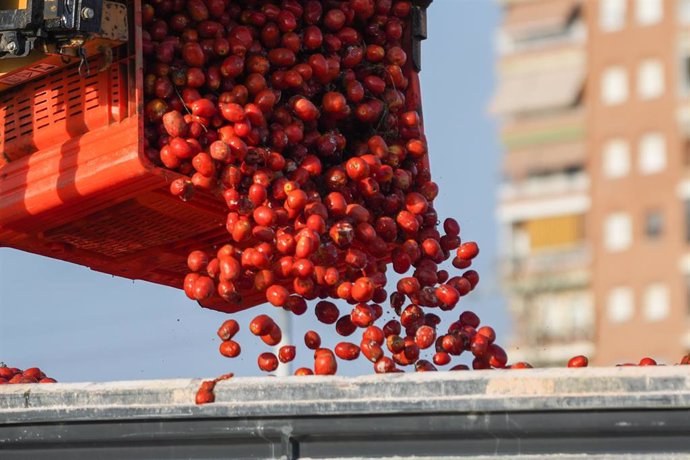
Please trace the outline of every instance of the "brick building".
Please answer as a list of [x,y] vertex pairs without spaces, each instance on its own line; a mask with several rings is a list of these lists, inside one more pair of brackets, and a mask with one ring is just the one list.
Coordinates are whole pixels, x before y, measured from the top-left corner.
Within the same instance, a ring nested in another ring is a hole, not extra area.
[[491,109],[501,120],[501,136],[505,151],[497,214],[501,235],[502,273],[515,326],[515,339],[511,357],[543,365],[560,365],[572,355],[586,354],[599,366],[635,360],[648,355],[665,362],[676,362],[690,347],[690,0],[509,0],[501,2],[504,15],[497,37],[498,85]]

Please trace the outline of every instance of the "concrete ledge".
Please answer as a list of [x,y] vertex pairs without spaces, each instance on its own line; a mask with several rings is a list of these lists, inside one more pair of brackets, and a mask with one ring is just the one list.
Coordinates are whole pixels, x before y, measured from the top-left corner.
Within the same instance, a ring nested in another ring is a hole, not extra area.
[[602,409],[690,409],[690,366],[526,370],[375,375],[351,378],[341,377],[236,378],[217,384],[215,404],[195,406],[193,398],[202,379],[37,385],[0,385],[0,425],[17,423],[61,421],[169,418],[285,417],[370,414],[503,412]]
[[529,370],[377,375],[353,378],[339,377],[239,378],[218,384],[215,403],[197,407],[192,401],[201,380],[181,380],[39,385],[5,385],[0,388],[0,457],[4,460],[109,459],[310,458],[455,458],[471,456],[530,459],[594,458],[599,459],[690,458],[690,366],[669,367]]

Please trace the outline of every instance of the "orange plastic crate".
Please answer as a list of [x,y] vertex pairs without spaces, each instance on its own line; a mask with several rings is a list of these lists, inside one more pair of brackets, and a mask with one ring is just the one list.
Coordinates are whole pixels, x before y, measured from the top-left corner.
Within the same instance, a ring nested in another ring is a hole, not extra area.
[[[225,229],[226,207],[222,201],[209,196],[200,196],[186,203],[168,194],[169,183],[180,174],[155,166],[143,154],[143,68],[141,44],[140,0],[130,4],[130,42],[115,49],[113,62],[103,70],[81,77],[76,64],[0,94],[0,226],[0,245],[83,265],[104,273],[181,288],[189,251],[200,248],[210,249],[229,240]],[[233,306],[217,298],[203,305],[209,308],[231,313],[266,302],[263,293],[241,292],[242,302]],[[408,107],[421,110],[419,82],[410,64],[408,68],[411,83],[408,92]],[[89,66],[92,70],[104,67],[103,57],[93,57]]]

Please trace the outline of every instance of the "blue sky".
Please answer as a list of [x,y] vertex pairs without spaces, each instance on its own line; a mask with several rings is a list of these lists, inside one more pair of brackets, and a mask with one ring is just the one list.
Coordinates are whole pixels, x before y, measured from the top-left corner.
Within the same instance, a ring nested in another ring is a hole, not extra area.
[[[38,366],[60,381],[99,381],[211,376],[233,371],[240,375],[257,375],[256,356],[267,347],[248,333],[246,325],[255,314],[271,312],[272,307],[263,306],[234,316],[243,328],[238,337],[244,351],[238,359],[230,360],[219,355],[215,331],[226,315],[198,307],[179,290],[108,276],[82,267],[0,247],[0,361],[19,368]],[[432,173],[441,188],[435,204],[441,218],[452,216],[460,221],[463,240],[476,240],[482,250],[475,266],[481,277],[479,288],[462,300],[454,317],[464,309],[472,309],[488,324],[496,327],[500,343],[505,343],[510,330],[497,278],[496,232],[494,214],[500,155],[496,124],[486,111],[494,85],[493,33],[500,15],[497,3],[490,0],[435,0],[429,11],[429,39],[424,42],[422,84],[425,124],[430,148]],[[294,341],[300,344],[305,330],[314,329],[320,332],[326,345],[334,346],[340,339],[329,328],[319,324],[310,312],[293,320]],[[347,376],[371,371],[370,364],[361,361],[341,364],[341,372]],[[309,357],[302,345],[296,360],[296,366],[309,365]]]

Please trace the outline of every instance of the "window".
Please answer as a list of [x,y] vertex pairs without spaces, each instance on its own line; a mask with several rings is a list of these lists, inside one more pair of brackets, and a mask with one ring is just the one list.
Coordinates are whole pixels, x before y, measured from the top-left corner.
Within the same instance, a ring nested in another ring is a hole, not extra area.
[[645,217],[645,235],[650,239],[656,239],[660,237],[663,232],[663,215],[660,210],[653,210],[648,212]]
[[544,337],[548,341],[557,341],[557,339],[567,335],[572,326],[571,316],[572,312],[564,302],[562,298],[557,298],[554,296],[550,296],[550,302],[545,305],[541,305],[541,318],[545,327],[542,332]]
[[645,289],[644,296],[644,314],[646,319],[653,322],[662,320],[668,317],[670,311],[669,302],[669,295],[667,287],[661,283],[655,283],[650,285]]
[[690,91],[690,51],[683,51],[684,54],[680,56],[680,62],[679,67],[680,75],[679,82],[680,86],[680,90],[683,95],[687,95]]
[[690,24],[690,0],[678,0],[678,19],[681,24]]
[[641,173],[646,174],[651,174],[659,172],[665,169],[666,165],[666,145],[664,136],[659,133],[649,133],[642,136],[639,142],[638,167]]
[[517,257],[522,257],[527,256],[530,252],[530,239],[529,234],[525,227],[524,223],[516,223],[513,228],[513,254]]
[[630,320],[634,314],[634,302],[633,293],[631,289],[627,287],[615,287],[609,292],[607,302],[607,311],[609,320],[613,323],[622,323]]
[[685,227],[685,241],[690,244],[690,199],[686,199],[684,202]]
[[627,249],[632,244],[632,223],[628,214],[621,212],[611,213],[605,220],[604,239],[604,246],[611,252],[619,252]]
[[685,293],[686,309],[686,313],[689,317],[690,315],[690,276],[686,275],[684,278],[685,284]]
[[637,81],[637,91],[639,99],[647,100],[659,97],[664,93],[664,71],[662,63],[656,59],[646,59],[641,62],[638,68]]
[[626,101],[628,97],[628,80],[626,72],[624,68],[620,66],[614,66],[608,68],[603,72],[601,86],[601,98],[604,104],[609,105],[615,105],[620,104]]
[[572,313],[572,326],[574,330],[574,340],[584,340],[591,339],[593,334],[594,314],[593,307],[590,294],[587,292],[579,292],[571,296],[569,307]]
[[624,27],[626,18],[626,6],[627,0],[600,0],[599,5],[599,24],[602,31],[610,32],[620,30]]
[[663,16],[663,0],[636,0],[635,9],[636,22],[641,25],[651,25],[660,22]]
[[619,139],[615,139],[608,142],[604,145],[603,158],[603,169],[605,176],[611,179],[623,177],[629,173],[630,167],[630,158],[629,145],[625,140]]
[[590,293],[576,290],[558,290],[535,295],[530,303],[530,309],[536,312],[535,325],[532,335],[538,344],[570,343],[580,340],[588,340],[592,338],[594,318],[594,313]]

